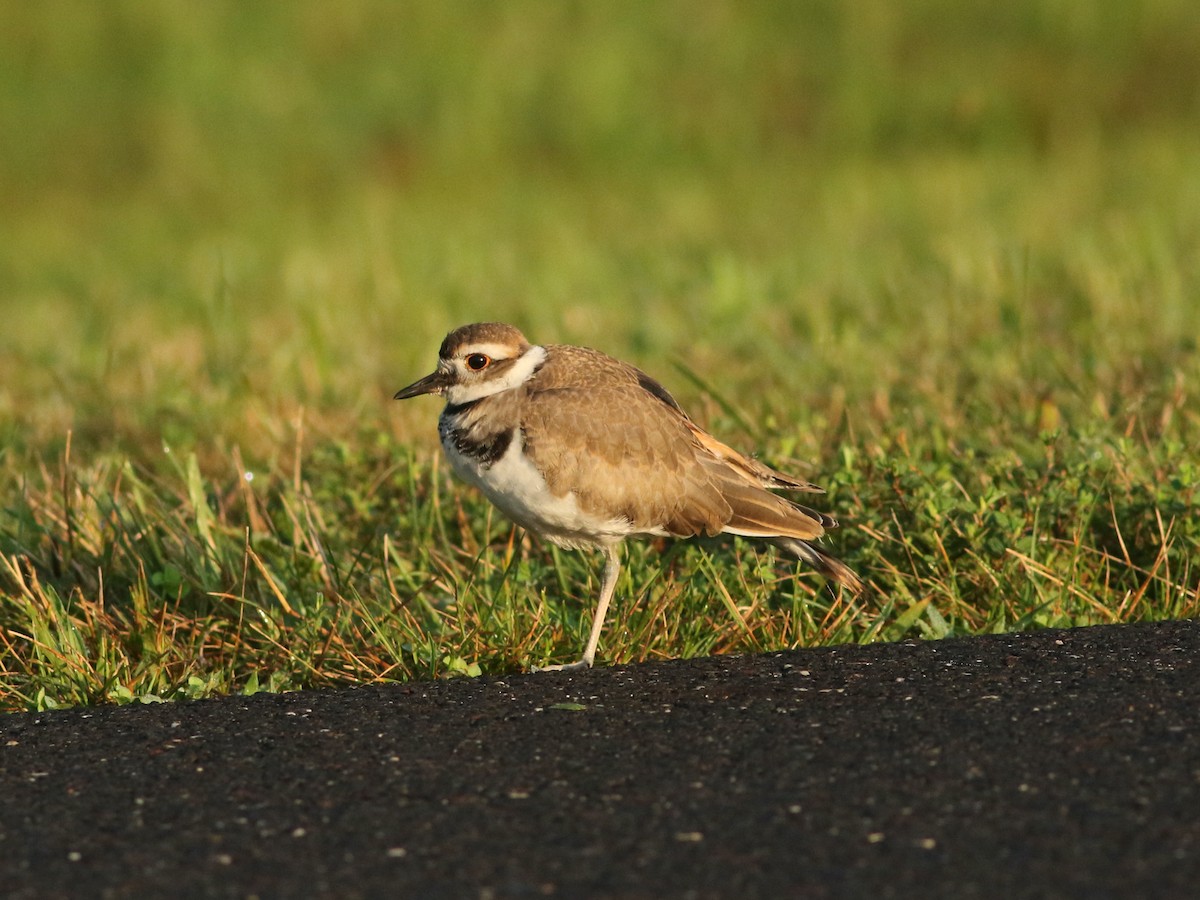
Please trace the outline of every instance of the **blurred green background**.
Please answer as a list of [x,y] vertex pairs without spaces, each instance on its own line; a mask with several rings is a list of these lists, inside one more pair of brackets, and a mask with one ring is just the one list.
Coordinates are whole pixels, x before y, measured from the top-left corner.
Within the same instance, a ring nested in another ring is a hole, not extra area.
[[392,415],[384,396],[429,368],[442,333],[465,320],[511,319],[541,340],[584,341],[635,359],[666,379],[668,358],[710,375],[736,395],[766,391],[753,416],[843,392],[857,405],[930,396],[944,413],[965,402],[1067,390],[1066,406],[1118,403],[1132,369],[1150,369],[1151,387],[1181,365],[1195,375],[1200,218],[1200,18],[1190,2],[629,2],[437,2],[397,3],[73,2],[0,4],[0,301],[3,305],[0,407],[6,444],[60,442],[69,427],[82,444],[158,447],[160,440],[229,440],[267,454],[278,439],[263,423],[302,405],[327,417],[331,428]]

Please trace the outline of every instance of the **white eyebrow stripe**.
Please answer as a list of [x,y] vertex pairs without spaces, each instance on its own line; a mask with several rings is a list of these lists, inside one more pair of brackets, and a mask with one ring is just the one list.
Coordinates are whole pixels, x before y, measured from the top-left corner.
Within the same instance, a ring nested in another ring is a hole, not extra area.
[[[446,396],[448,403],[455,405],[466,403],[516,388],[525,383],[545,361],[547,353],[544,347],[535,344],[522,354],[501,377],[493,379],[485,379],[470,385],[455,385],[447,389]],[[487,352],[480,348],[477,352]],[[488,345],[479,345],[481,348]]]
[[512,359],[511,353],[514,348],[510,344],[488,343],[479,343],[477,344],[470,344],[463,347],[458,355],[463,356],[468,354],[481,353],[493,359]]

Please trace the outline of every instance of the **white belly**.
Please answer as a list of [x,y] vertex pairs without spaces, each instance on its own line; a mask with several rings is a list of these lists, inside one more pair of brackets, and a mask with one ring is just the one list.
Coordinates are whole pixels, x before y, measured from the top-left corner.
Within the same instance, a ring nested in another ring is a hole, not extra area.
[[634,531],[631,523],[623,517],[609,518],[582,510],[573,491],[559,496],[553,493],[540,473],[525,455],[521,436],[518,430],[506,452],[489,467],[484,467],[476,460],[459,452],[450,440],[443,441],[443,447],[454,471],[463,479],[479,488],[495,506],[516,523],[561,546],[570,548],[597,547],[617,542]]

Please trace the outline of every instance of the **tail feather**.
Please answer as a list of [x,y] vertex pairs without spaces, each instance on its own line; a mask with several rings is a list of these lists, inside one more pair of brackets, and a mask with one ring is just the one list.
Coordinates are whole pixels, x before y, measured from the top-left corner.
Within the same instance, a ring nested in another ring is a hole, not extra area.
[[806,541],[783,537],[771,541],[777,546],[793,554],[811,565],[824,576],[846,588],[856,595],[864,592],[865,586],[857,574],[841,561]]
[[834,517],[795,503],[771,492],[772,489],[819,492],[823,490],[808,482],[786,476],[730,448],[688,421],[697,441],[708,453],[698,455],[698,459],[711,484],[729,507],[730,515],[720,528],[721,532],[766,540],[804,560],[826,577],[856,594],[864,590],[863,582],[848,566],[811,543],[839,524]]

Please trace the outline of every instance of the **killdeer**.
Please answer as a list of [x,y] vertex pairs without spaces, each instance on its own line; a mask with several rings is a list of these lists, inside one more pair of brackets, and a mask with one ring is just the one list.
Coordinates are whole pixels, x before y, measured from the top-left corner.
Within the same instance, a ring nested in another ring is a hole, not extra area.
[[566,549],[601,549],[607,561],[589,639],[580,661],[548,670],[588,668],[593,664],[605,616],[620,572],[619,544],[628,536],[684,536],[728,534],[764,539],[814,566],[824,576],[858,594],[863,585],[846,565],[812,544],[838,523],[832,517],[786,500],[772,489],[822,493],[822,488],[780,473],[728,447],[695,424],[666,389],[640,370],[596,350],[568,345],[531,345],[516,327],[499,323],[477,323],[455,329],[442,341],[436,371],[395,393],[395,400],[436,393],[447,400],[438,422],[441,443],[455,473],[478,488],[515,523]]

